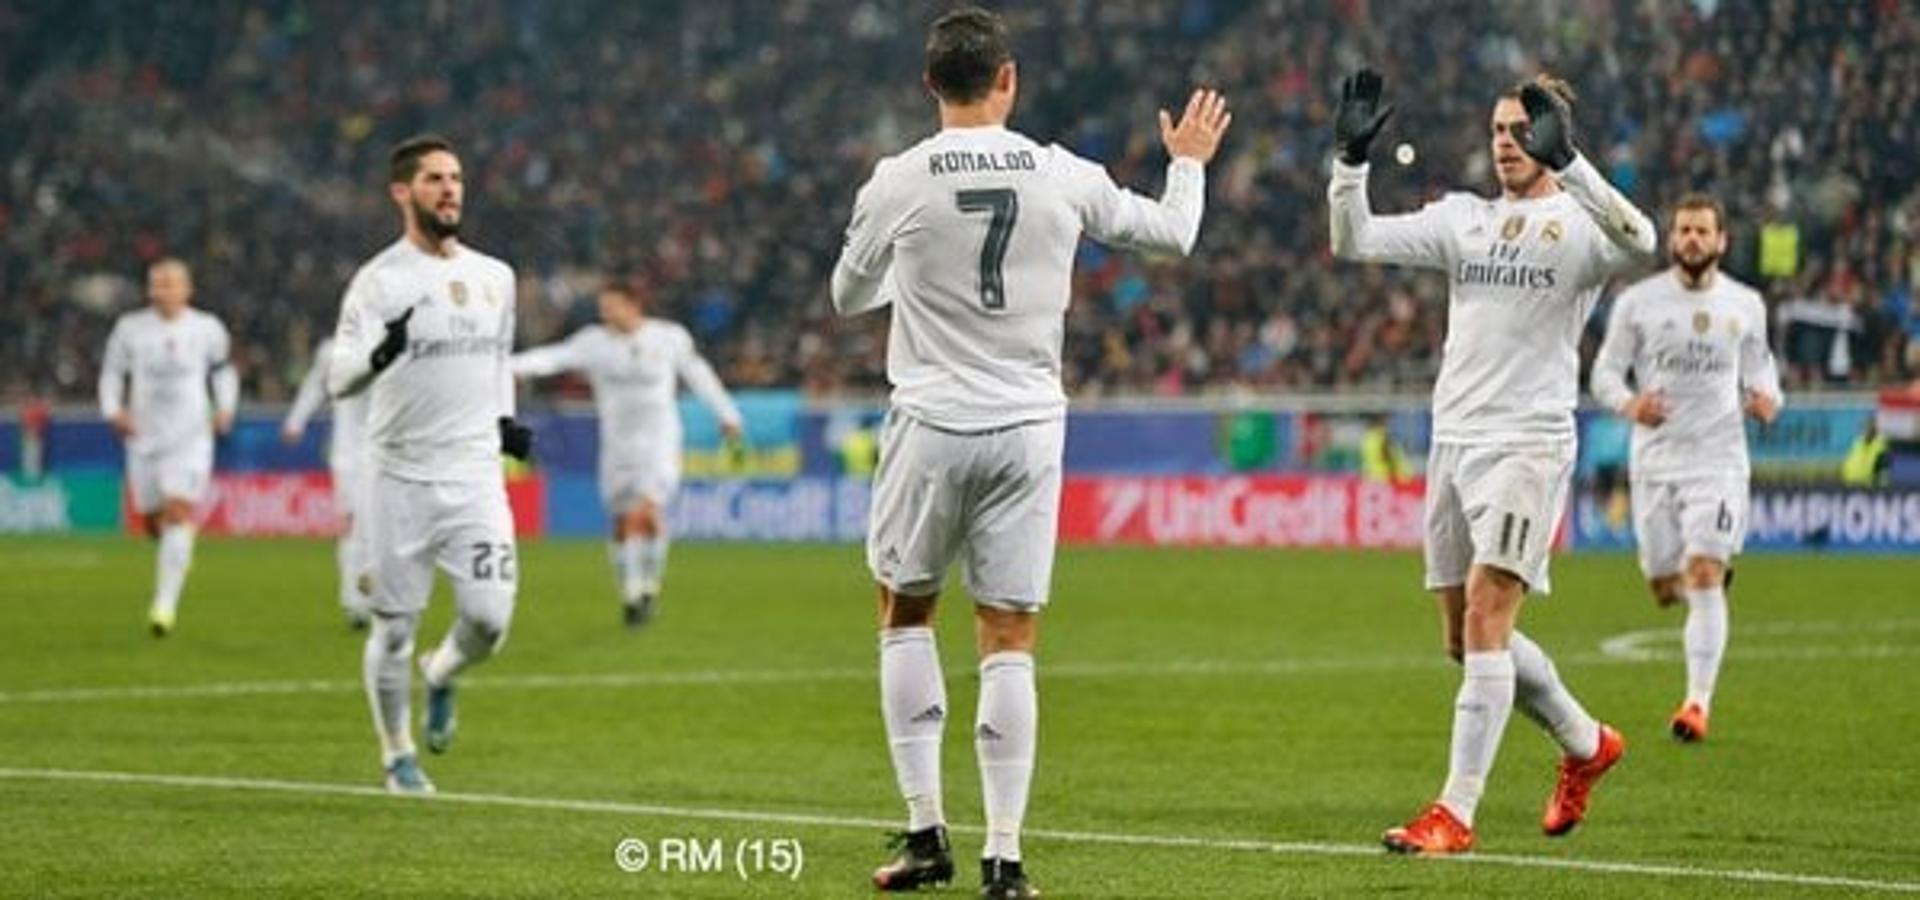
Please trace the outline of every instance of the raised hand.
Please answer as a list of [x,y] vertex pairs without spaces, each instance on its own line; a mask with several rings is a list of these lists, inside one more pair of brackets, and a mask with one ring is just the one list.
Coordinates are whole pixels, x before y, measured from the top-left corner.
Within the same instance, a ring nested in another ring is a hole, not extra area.
[[1195,89],[1178,123],[1174,122],[1166,109],[1159,110],[1159,120],[1163,141],[1170,156],[1194,159],[1204,165],[1212,159],[1224,134],[1232,121],[1232,115],[1227,112],[1224,96],[1210,89]]
[[1349,165],[1360,165],[1366,163],[1369,146],[1394,111],[1393,105],[1380,106],[1384,80],[1374,70],[1363,68],[1342,81],[1341,94],[1334,118],[1335,139],[1341,161]]
[[1571,111],[1564,100],[1552,92],[1536,84],[1527,84],[1521,91],[1520,100],[1530,120],[1528,125],[1519,136],[1522,148],[1529,156],[1554,171],[1562,170],[1572,163],[1575,157]]

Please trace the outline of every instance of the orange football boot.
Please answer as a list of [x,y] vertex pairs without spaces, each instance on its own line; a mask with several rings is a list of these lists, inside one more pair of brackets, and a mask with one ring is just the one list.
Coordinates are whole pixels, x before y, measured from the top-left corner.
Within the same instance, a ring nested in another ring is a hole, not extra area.
[[1625,740],[1613,727],[1601,724],[1597,751],[1591,758],[1583,760],[1563,756],[1555,790],[1546,807],[1542,822],[1543,831],[1549,836],[1561,836],[1567,834],[1585,818],[1593,785],[1624,756]]
[[1706,711],[1697,703],[1687,702],[1673,716],[1670,723],[1671,733],[1679,741],[1685,743],[1697,743],[1705,740],[1708,730],[1708,717]]
[[1474,848],[1476,841],[1472,827],[1460,821],[1443,803],[1435,802],[1430,804],[1414,819],[1406,825],[1389,829],[1383,834],[1382,841],[1388,851],[1405,854],[1438,855],[1468,852]]

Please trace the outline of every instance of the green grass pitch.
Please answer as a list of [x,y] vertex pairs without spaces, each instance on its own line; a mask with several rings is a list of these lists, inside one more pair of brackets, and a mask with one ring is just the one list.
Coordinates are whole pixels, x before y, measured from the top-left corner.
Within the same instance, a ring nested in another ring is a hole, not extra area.
[[[152,550],[134,540],[3,539],[0,554],[0,896],[305,897],[412,896],[859,897],[884,851],[884,824],[899,817],[874,688],[873,597],[857,547],[676,546],[661,618],[640,634],[621,629],[600,544],[550,541],[523,546],[521,600],[510,644],[465,687],[457,745],[424,763],[445,796],[434,801],[380,796],[377,752],[358,679],[360,644],[335,611],[330,543],[202,540],[175,636],[158,642],[143,631]],[[1552,783],[1555,749],[1524,717],[1514,716],[1480,817],[1481,853],[1465,861],[1404,860],[1371,849],[1381,830],[1410,816],[1441,784],[1456,672],[1445,659],[1412,554],[1070,549],[1061,555],[1040,651],[1041,740],[1025,855],[1036,882],[1052,897],[1476,896],[1838,896],[1920,889],[1920,558],[1756,556],[1743,560],[1733,600],[1733,639],[1708,744],[1678,747],[1664,733],[1682,686],[1677,610],[1655,610],[1627,556],[1559,556],[1555,598],[1531,604],[1522,620],[1592,711],[1627,734],[1629,755],[1596,793],[1591,819],[1568,839],[1543,838],[1537,816]],[[954,593],[939,620],[954,717],[945,750],[948,815],[957,826],[978,826],[981,812],[969,730],[976,683],[968,608]],[[621,872],[612,858],[621,839],[720,841],[727,872]],[[743,840],[797,839],[806,865],[797,879],[741,878],[732,865]],[[980,835],[956,833],[961,879],[940,896],[971,895]],[[422,645],[438,639],[450,612],[443,587],[430,611]],[[107,780],[100,773],[222,778],[230,781]]]

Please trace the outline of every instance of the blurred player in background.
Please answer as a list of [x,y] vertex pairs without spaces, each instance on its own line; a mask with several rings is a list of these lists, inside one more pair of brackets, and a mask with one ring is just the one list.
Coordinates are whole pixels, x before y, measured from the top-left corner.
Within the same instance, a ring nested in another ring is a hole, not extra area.
[[214,435],[231,431],[239,395],[239,378],[229,362],[230,335],[217,316],[189,306],[194,290],[191,271],[184,261],[168,257],[152,264],[147,271],[148,308],[126,313],[117,320],[104,351],[98,390],[102,414],[127,446],[127,478],[135,511],[140,515],[147,534],[158,539],[155,587],[148,620],[154,636],[166,636],[174,628],[182,589],[190,567],[195,535],[195,512],[209,488],[214,456]]
[[1770,424],[1783,404],[1778,374],[1767,340],[1767,313],[1760,293],[1718,270],[1728,244],[1723,207],[1711,197],[1692,193],[1676,203],[1667,237],[1673,266],[1627,288],[1617,297],[1591,379],[1595,398],[1634,423],[1629,465],[1633,518],[1641,569],[1657,602],[1664,607],[1684,599],[1689,609],[1684,630],[1687,682],[1686,698],[1671,719],[1671,733],[1684,742],[1704,740],[1713,694],[1729,631],[1727,599],[1732,559],[1743,547],[1747,521],[1750,469],[1742,414]]
[[1542,822],[1546,834],[1564,835],[1584,818],[1591,786],[1625,751],[1620,735],[1590,716],[1563,685],[1546,653],[1514,627],[1526,592],[1548,593],[1548,549],[1562,513],[1575,453],[1580,333],[1606,281],[1652,254],[1656,240],[1652,222],[1613,189],[1572,144],[1571,89],[1545,75],[1504,92],[1492,108],[1490,144],[1502,192],[1496,200],[1453,192],[1412,214],[1375,217],[1366,196],[1367,148],[1392,111],[1380,105],[1382,80],[1367,69],[1346,79],[1334,121],[1338,154],[1329,188],[1332,250],[1341,259],[1402,264],[1444,271],[1450,279],[1448,332],[1435,392],[1426,502],[1426,587],[1438,597],[1449,652],[1465,666],[1454,715],[1449,776],[1439,799],[1406,825],[1387,830],[1382,841],[1395,852],[1444,854],[1469,850],[1475,845],[1474,815],[1514,703],[1552,734],[1564,751],[1559,780]]
[[653,615],[663,584],[668,547],[664,512],[679,488],[683,438],[677,400],[678,385],[683,382],[715,413],[728,446],[738,447],[742,434],[741,415],[710,365],[698,352],[688,331],[677,323],[645,315],[645,303],[636,289],[611,283],[597,294],[601,323],[584,327],[562,342],[518,353],[510,361],[515,375],[539,378],[574,370],[585,374],[592,388],[599,422],[601,497],[612,519],[610,554],[623,604],[624,619],[629,628],[644,625]]
[[[366,627],[370,617],[368,599],[372,586],[367,545],[365,515],[368,456],[365,428],[366,411],[364,397],[346,397],[335,402],[329,439],[328,458],[340,531],[337,541],[339,601],[351,629],[358,630]],[[291,447],[299,442],[311,417],[327,397],[326,387],[333,345],[331,337],[322,340],[314,351],[312,364],[302,381],[281,429],[282,442]]]
[[368,544],[373,550],[372,624],[362,665],[390,791],[427,792],[434,789],[419,765],[411,735],[409,662],[436,566],[451,579],[458,615],[441,644],[419,661],[427,690],[426,743],[435,753],[446,750],[455,732],[454,676],[498,651],[511,623],[517,585],[516,546],[500,454],[526,459],[531,453],[532,434],[514,420],[514,387],[508,364],[515,327],[515,274],[508,264],[461,244],[463,168],[449,141],[430,134],[403,142],[390,155],[389,194],[404,221],[404,235],[356,271],[343,300],[328,367],[328,390],[337,400],[367,391],[367,434],[373,467],[367,514]]
[[1061,483],[1065,399],[1061,382],[1061,351],[1073,259],[1083,233],[1114,245],[1185,255],[1196,241],[1205,198],[1205,169],[1230,121],[1222,97],[1196,90],[1177,126],[1163,110],[1160,131],[1170,157],[1164,194],[1158,202],[1120,189],[1099,165],[1006,129],[1018,82],[1006,31],[997,15],[969,7],[945,14],[933,26],[927,42],[924,83],[937,100],[941,132],[883,161],[858,194],[833,280],[834,307],[845,316],[893,305],[888,354],[891,407],[880,441],[867,559],[879,587],[881,705],[896,775],[910,815],[898,855],[873,875],[882,890],[907,890],[951,879],[953,869],[941,804],[940,747],[948,705],[932,627],[935,604],[949,565],[959,559],[975,605],[981,688],[974,732],[988,819],[982,858],[983,897],[1037,897],[1023,872],[1019,838],[1035,757],[1037,710],[1033,656],[1039,612],[1048,601]]

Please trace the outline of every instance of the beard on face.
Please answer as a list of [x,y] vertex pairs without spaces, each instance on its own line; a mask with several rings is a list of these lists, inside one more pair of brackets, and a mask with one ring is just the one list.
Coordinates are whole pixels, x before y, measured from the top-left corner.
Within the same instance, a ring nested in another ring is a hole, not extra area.
[[1721,253],[1705,249],[1690,258],[1677,247],[1671,251],[1672,262],[1686,272],[1690,279],[1697,280],[1717,264],[1721,258]]
[[437,241],[459,236],[461,227],[459,213],[455,211],[451,220],[444,220],[431,208],[415,200],[413,204],[417,219],[423,231]]

